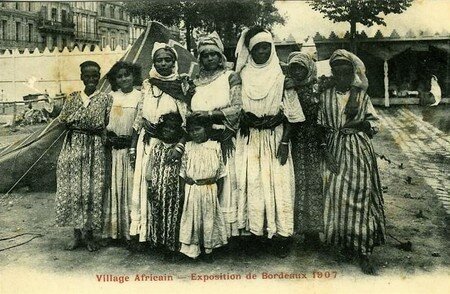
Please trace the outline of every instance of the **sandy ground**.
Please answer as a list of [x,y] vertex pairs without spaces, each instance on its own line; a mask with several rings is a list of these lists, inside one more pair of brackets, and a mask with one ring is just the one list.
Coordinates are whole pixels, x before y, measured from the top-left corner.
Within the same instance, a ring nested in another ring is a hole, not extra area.
[[[56,228],[54,221],[54,193],[33,193],[23,190],[7,196],[0,196],[0,226],[1,238],[17,235],[23,233],[43,234],[26,244],[0,252],[0,272],[6,276],[17,271],[25,271],[66,277],[79,276],[92,281],[96,279],[95,274],[118,274],[127,275],[144,274],[172,275],[175,280],[190,281],[193,274],[239,274],[254,273],[261,277],[261,273],[304,273],[310,280],[315,272],[336,271],[337,278],[364,278],[357,265],[344,262],[322,250],[305,250],[298,240],[288,258],[279,259],[266,252],[254,257],[244,256],[236,252],[220,252],[214,263],[210,264],[201,262],[191,263],[173,263],[165,262],[162,256],[151,252],[145,253],[132,253],[121,247],[105,247],[95,253],[90,253],[84,250],[69,252],[62,250],[72,233],[71,229]],[[407,252],[396,248],[397,242],[388,236],[387,243],[383,246],[376,248],[373,256],[381,277],[398,277],[402,278],[418,276],[425,274],[450,274],[449,221],[441,204],[432,191],[409,165],[404,155],[400,153],[391,136],[386,132],[378,135],[374,140],[375,150],[380,155],[385,155],[391,162],[379,158],[379,165],[384,191],[387,232],[400,240],[413,242],[412,252]],[[9,240],[0,241],[0,249],[29,240],[33,237],[26,235]],[[406,177],[412,177],[409,184]],[[0,276],[0,290],[3,281]]]

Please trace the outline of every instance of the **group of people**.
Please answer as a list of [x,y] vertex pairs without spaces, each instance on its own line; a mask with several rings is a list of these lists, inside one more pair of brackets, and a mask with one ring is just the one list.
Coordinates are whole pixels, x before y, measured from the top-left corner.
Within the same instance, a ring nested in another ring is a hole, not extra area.
[[100,66],[90,60],[81,64],[81,79],[85,86],[84,91],[72,93],[66,100],[59,119],[68,129],[58,161],[56,202],[57,225],[74,227],[74,237],[67,248],[71,250],[84,245],[91,252],[99,248],[94,232],[100,232],[103,239],[126,240],[132,250],[160,250],[169,261],[181,256],[193,259],[213,260],[212,250],[227,245],[249,253],[266,248],[282,259],[289,254],[294,234],[303,234],[305,245],[317,248],[323,243],[342,250],[348,257],[357,256],[364,272],[373,273],[375,269],[369,258],[375,245],[383,243],[385,238],[383,201],[375,154],[370,138],[377,132],[377,117],[366,91],[368,86],[364,65],[358,57],[344,50],[337,50],[331,57],[332,77],[318,80],[315,62],[308,54],[294,51],[289,55],[287,73],[282,71],[271,33],[260,27],[252,27],[242,33],[236,49],[237,57],[235,72],[228,68],[223,45],[218,35],[214,33],[200,39],[198,45],[199,75],[193,80],[178,73],[177,52],[167,44],[155,43],[151,52],[153,64],[147,78],[142,82],[139,66],[125,62],[117,62],[107,74],[112,90],[110,94],[99,92]]

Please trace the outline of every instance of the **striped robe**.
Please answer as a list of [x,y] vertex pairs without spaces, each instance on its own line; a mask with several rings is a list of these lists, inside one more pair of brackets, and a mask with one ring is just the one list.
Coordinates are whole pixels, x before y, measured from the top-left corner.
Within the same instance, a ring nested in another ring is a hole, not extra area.
[[[344,111],[350,95],[337,93],[332,87],[323,92],[320,97],[320,106],[318,116],[318,124],[324,126],[328,131],[326,137],[327,149],[336,160],[338,167],[338,174],[331,173],[323,161],[322,166],[325,204],[324,217],[326,243],[354,250],[360,254],[367,255],[371,253],[374,246],[383,243],[385,239],[385,222],[382,193],[375,153],[370,138],[364,132],[357,132],[350,134],[345,134],[340,131],[347,119]],[[357,97],[360,106],[355,120],[368,120],[373,128],[377,122],[376,113],[366,92],[360,91]]]

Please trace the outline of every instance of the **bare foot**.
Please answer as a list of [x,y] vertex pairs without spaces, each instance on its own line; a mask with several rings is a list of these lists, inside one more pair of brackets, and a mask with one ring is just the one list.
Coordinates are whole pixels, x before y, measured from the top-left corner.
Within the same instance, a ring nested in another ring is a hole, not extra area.
[[90,252],[96,251],[98,250],[100,246],[99,245],[94,239],[93,233],[92,230],[87,230],[85,236],[85,241],[87,249]]
[[99,244],[92,239],[87,239],[85,240],[87,249],[89,252],[97,251],[99,248]]
[[369,257],[365,256],[364,256],[360,258],[360,266],[363,273],[369,275],[377,275],[377,270],[375,266],[372,262]]
[[77,238],[74,238],[70,241],[71,242],[66,245],[65,250],[72,251],[82,246],[83,244],[82,240]]
[[83,244],[82,238],[82,234],[81,230],[77,229],[74,229],[74,235],[72,240],[66,245],[65,250],[72,251],[82,246]]

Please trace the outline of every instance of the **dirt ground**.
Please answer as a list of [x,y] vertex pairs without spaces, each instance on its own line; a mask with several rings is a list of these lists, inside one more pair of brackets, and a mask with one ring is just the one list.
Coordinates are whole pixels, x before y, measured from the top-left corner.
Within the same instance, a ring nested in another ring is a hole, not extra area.
[[[290,255],[283,260],[263,252],[258,256],[244,256],[235,252],[221,251],[214,263],[210,264],[201,262],[191,263],[171,263],[164,261],[162,256],[151,252],[145,253],[132,253],[121,247],[105,247],[94,254],[81,249],[73,252],[63,251],[64,247],[72,233],[71,229],[64,229],[55,227],[54,193],[33,193],[23,190],[7,196],[0,196],[0,239],[24,233],[30,233],[43,235],[23,245],[0,252],[0,273],[12,273],[20,269],[67,276],[79,275],[94,280],[96,274],[111,274],[134,275],[138,273],[172,275],[175,280],[190,281],[193,273],[202,274],[245,274],[250,272],[260,275],[264,272],[273,273],[306,273],[309,279],[314,271],[336,271],[338,277],[364,278],[357,265],[344,262],[322,250],[304,250],[299,239]],[[412,252],[403,251],[395,247],[398,243],[389,236],[384,246],[376,248],[373,256],[381,277],[408,277],[431,273],[450,274],[449,221],[441,204],[433,192],[409,165],[406,158],[398,149],[392,137],[386,132],[378,135],[374,140],[375,149],[378,154],[386,157],[391,161],[379,158],[379,166],[384,191],[387,232],[401,241],[412,241]],[[0,241],[0,249],[32,239],[32,235],[25,235],[13,239]],[[412,178],[408,183],[407,177]]]

